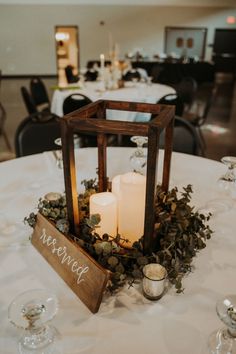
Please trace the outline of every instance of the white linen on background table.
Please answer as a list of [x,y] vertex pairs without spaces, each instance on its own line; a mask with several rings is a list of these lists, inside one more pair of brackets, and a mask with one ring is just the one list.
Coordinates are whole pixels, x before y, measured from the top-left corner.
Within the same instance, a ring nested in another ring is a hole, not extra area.
[[[80,93],[86,96],[92,100],[92,101],[96,101],[100,99],[109,100],[115,100],[136,102],[151,103],[157,103],[158,100],[165,95],[175,93],[175,89],[169,86],[160,84],[153,84],[150,86],[144,83],[126,83],[127,86],[123,88],[115,90],[108,90],[104,92],[98,91],[99,87],[99,82],[85,82],[85,86],[83,88],[76,90],[77,89],[65,90],[55,90],[53,94],[51,105],[51,112],[61,117],[63,116],[63,103],[66,97],[74,93]],[[135,120],[142,121],[148,121],[150,118],[150,114],[144,113],[139,113],[123,111],[115,111],[108,110],[107,115],[107,119],[112,120],[135,121]]]
[[[63,354],[75,354],[79,353],[96,354],[112,353],[117,354],[125,353],[140,354],[146,352],[150,354],[199,354],[207,353],[205,346],[209,334],[221,325],[215,311],[215,302],[223,295],[236,292],[235,278],[236,267],[235,246],[236,248],[235,203],[232,200],[232,207],[221,214],[213,216],[211,225],[215,232],[211,240],[207,241],[207,247],[198,254],[194,261],[194,272],[185,277],[184,282],[185,292],[177,296],[173,287],[160,301],[152,302],[143,297],[140,284],[131,288],[125,287],[115,296],[104,296],[99,312],[95,315],[91,313],[27,240],[31,232],[30,228],[22,223],[23,218],[36,208],[38,198],[51,191],[63,192],[62,172],[57,168],[52,152],[47,152],[0,163],[0,208],[1,212],[0,227],[0,286],[1,290],[0,305],[0,352],[6,354],[16,353],[16,340],[20,332],[10,324],[7,318],[7,308],[12,299],[18,294],[29,289],[40,288],[49,289],[58,296],[60,305],[58,314],[53,322],[62,336],[61,349]],[[178,186],[180,190],[189,183],[193,185],[194,194],[191,204],[201,208],[209,201],[221,196],[216,186],[216,179],[225,172],[225,166],[215,161],[173,152],[171,172],[171,186]],[[96,176],[97,156],[96,149],[89,148],[76,150],[77,175],[79,180]],[[108,148],[108,174],[111,179],[116,174],[130,171],[129,157],[133,150],[129,148]],[[4,233],[4,222],[9,219],[13,223],[23,226],[15,228],[15,233],[19,235],[19,245],[6,246],[6,237],[11,236]],[[159,179],[162,164],[163,152],[160,150]]]

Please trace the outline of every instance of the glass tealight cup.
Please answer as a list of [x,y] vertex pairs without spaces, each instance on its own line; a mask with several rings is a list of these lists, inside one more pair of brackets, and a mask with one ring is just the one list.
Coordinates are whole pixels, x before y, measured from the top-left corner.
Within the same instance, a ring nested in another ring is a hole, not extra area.
[[146,265],[143,267],[143,282],[142,280],[143,292],[144,296],[150,300],[156,300],[160,299],[163,295],[165,290],[167,274],[166,268],[159,264],[155,263],[151,263]]

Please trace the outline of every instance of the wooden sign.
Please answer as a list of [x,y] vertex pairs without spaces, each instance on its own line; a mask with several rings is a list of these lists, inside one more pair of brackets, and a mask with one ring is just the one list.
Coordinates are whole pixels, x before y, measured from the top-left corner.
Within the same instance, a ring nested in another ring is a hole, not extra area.
[[78,245],[56,229],[52,223],[39,213],[37,216],[37,222],[32,237],[31,241],[33,245],[61,277],[88,308],[94,313],[98,312],[102,299],[103,293],[109,278],[109,271],[103,268]]

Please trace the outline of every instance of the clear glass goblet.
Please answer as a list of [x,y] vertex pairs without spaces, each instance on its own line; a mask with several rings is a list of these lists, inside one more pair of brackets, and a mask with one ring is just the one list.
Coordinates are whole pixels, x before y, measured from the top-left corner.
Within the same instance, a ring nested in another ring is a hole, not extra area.
[[208,213],[210,212],[213,216],[219,214],[230,211],[235,204],[236,194],[236,176],[234,172],[234,168],[236,167],[236,157],[230,156],[222,157],[221,162],[227,166],[227,170],[225,174],[220,177],[217,181],[217,185],[218,191],[220,195],[216,198],[208,201],[204,206],[200,207],[198,211],[201,213]]
[[130,157],[130,162],[132,167],[135,173],[136,172],[141,174],[145,174],[147,161],[147,156],[146,152],[143,147],[144,144],[147,144],[148,140],[148,138],[144,136],[132,136],[130,140],[136,144],[138,146]]
[[55,295],[48,291],[43,289],[33,289],[20,294],[10,303],[8,310],[8,316],[11,323],[15,325],[15,326],[24,330],[22,335],[19,340],[18,345],[19,353],[24,354],[34,353],[47,354],[51,354],[55,352],[53,348],[53,343],[57,332],[54,327],[51,327],[48,323],[55,315],[58,309],[58,301]]
[[[53,153],[55,157],[56,161],[56,164],[59,169],[63,169],[63,163],[62,150],[54,150]],[[74,135],[74,147],[76,148],[80,147],[81,143],[81,139],[76,135]],[[54,140],[55,145],[62,147],[62,143],[61,138],[58,138]]]
[[216,305],[216,310],[217,314],[220,319],[226,326],[213,332],[210,336],[208,341],[208,345],[209,353],[214,354],[236,354],[236,295],[228,295],[218,301]]
[[236,196],[236,176],[234,170],[236,166],[236,157],[232,156],[225,156],[220,160],[227,166],[227,170],[225,174],[219,178],[217,183],[218,183],[219,188],[221,189],[223,193],[232,197]]

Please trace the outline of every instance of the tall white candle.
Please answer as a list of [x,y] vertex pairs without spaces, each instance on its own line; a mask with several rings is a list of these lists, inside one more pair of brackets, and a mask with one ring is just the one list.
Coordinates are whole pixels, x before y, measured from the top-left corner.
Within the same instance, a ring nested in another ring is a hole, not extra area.
[[105,233],[107,233],[112,236],[116,236],[117,234],[117,199],[115,195],[110,192],[101,192],[103,193],[98,193],[91,195],[90,200],[90,215],[96,214],[100,214],[101,218],[101,220],[99,224],[100,227],[96,229],[96,232],[101,236]]
[[100,77],[103,83],[104,79],[104,78],[105,76],[104,77],[105,67],[105,56],[104,54],[100,54]]
[[119,204],[118,223],[118,231],[121,236],[125,238],[129,239],[130,243],[131,244],[142,236],[144,231],[145,198],[146,184],[146,177],[134,172],[131,172],[120,176],[116,176],[113,180],[113,186],[114,192],[117,196]]
[[104,70],[105,64],[105,55],[104,54],[100,54],[100,65],[101,71]]

